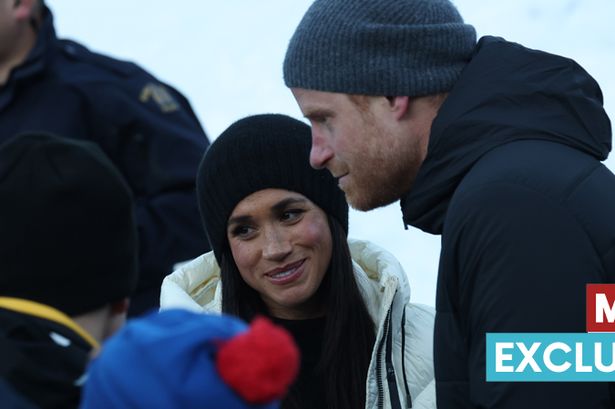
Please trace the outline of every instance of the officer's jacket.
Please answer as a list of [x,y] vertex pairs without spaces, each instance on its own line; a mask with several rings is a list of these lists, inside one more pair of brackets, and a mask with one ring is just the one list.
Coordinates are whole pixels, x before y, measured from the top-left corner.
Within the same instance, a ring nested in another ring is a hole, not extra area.
[[209,142],[187,100],[177,91],[158,80],[135,64],[114,59],[92,52],[77,42],[56,38],[51,12],[46,7],[36,43],[25,61],[11,72],[7,82],[0,87],[0,144],[15,134],[26,132],[48,132],[66,137],[95,141],[118,167],[131,188],[136,200],[139,232],[141,276],[134,304],[144,303],[143,308],[157,303],[157,292],[164,275],[170,272],[174,263],[194,257],[207,249],[206,239],[201,227],[194,192],[194,182],[197,166]]

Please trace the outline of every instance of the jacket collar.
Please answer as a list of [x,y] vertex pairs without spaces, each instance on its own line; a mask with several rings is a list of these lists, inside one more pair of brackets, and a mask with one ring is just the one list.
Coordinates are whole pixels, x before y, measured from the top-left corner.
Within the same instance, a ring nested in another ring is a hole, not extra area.
[[35,74],[41,71],[46,67],[53,56],[55,49],[52,45],[58,41],[53,23],[53,15],[48,7],[44,5],[42,23],[40,26],[35,44],[24,62],[14,70],[15,79],[25,78]]
[[410,191],[400,200],[404,223],[433,234],[441,234],[449,204],[461,180],[479,159],[494,148],[513,141],[527,139],[550,141],[568,145],[604,161],[611,148],[611,133],[610,122],[603,108],[602,93],[596,81],[581,67],[570,59],[527,48],[495,37],[483,37],[478,43],[473,56],[443,104],[432,125],[427,156]]
[[[383,306],[386,297],[390,303],[395,293],[398,300],[404,305],[410,300],[410,289],[407,276],[398,261],[392,254],[376,245],[367,241],[348,239],[349,245],[358,286],[363,295],[371,315],[375,320],[384,311],[388,309],[389,305]],[[178,308],[185,308],[197,311],[221,312],[221,292],[220,271],[215,259],[213,252],[209,252],[187,263],[164,279],[161,290],[161,309]]]
[[93,338],[90,334],[72,319],[62,312],[50,306],[24,299],[8,297],[0,297],[0,307],[9,310],[19,313],[28,315],[52,322],[62,326],[72,331],[78,335],[94,349],[99,349],[100,346],[97,340]]
[[12,70],[6,83],[0,89],[0,110],[7,106],[13,98],[15,92],[16,84],[24,80],[28,80],[44,71],[49,65],[54,56],[56,49],[53,45],[58,41],[53,24],[53,16],[50,10],[45,5],[43,8],[43,19],[38,31],[37,38],[33,48],[31,49],[24,62]]

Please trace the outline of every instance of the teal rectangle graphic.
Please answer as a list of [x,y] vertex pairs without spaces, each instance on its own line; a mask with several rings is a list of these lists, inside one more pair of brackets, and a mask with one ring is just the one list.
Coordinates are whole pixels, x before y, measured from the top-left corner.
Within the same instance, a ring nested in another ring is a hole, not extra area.
[[615,381],[615,333],[486,333],[486,381],[491,382],[611,382]]

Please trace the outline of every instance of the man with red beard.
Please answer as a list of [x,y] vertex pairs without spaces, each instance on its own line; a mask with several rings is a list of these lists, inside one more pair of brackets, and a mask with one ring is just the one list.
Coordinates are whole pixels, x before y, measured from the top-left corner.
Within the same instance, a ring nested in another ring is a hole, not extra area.
[[488,36],[476,41],[475,28],[465,23],[450,0],[316,0],[302,19],[289,44],[284,64],[284,79],[312,127],[311,166],[327,169],[336,177],[350,204],[358,210],[369,210],[400,200],[404,223],[443,237],[437,289],[434,353],[438,408],[602,408],[615,406],[615,388],[609,383],[486,383],[486,332],[585,332],[585,283],[615,283],[615,176],[602,164],[611,149],[611,124],[603,108],[601,91],[595,80],[574,61]]

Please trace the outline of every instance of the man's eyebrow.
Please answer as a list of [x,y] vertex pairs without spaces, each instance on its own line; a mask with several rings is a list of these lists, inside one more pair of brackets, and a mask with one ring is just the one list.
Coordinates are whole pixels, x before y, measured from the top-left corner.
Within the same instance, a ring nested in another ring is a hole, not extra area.
[[304,115],[305,118],[310,119],[318,117],[330,117],[334,115],[333,111],[330,110],[325,108],[314,108],[312,109],[308,108],[303,115]]

